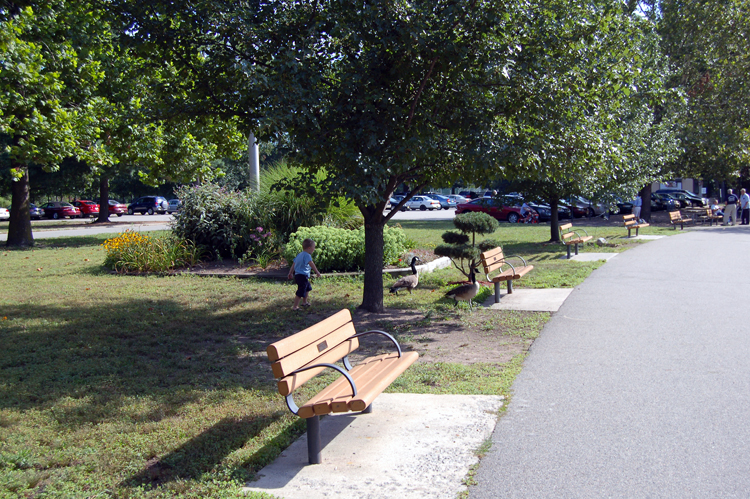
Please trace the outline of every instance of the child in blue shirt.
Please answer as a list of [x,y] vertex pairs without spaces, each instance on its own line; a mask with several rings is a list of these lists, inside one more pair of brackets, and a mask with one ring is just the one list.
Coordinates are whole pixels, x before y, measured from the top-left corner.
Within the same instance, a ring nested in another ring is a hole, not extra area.
[[312,287],[309,281],[311,267],[315,272],[317,277],[322,277],[312,260],[311,254],[315,251],[315,244],[313,240],[308,238],[302,242],[303,250],[294,259],[287,278],[290,279],[294,276],[294,280],[298,287],[296,292],[292,310],[299,310],[300,299],[302,299],[302,306],[310,306],[308,299],[308,294]]

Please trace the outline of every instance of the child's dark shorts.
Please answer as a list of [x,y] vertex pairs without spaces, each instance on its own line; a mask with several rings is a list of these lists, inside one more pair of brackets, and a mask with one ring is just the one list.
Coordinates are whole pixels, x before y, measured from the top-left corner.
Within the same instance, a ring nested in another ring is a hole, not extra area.
[[312,287],[307,276],[304,274],[295,274],[294,278],[296,285],[297,283],[298,288],[295,294],[300,298],[304,298],[308,292],[312,290]]

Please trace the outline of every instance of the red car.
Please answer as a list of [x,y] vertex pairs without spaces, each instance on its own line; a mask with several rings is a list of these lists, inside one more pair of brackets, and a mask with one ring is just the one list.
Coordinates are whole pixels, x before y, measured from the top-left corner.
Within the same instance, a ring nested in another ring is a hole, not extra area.
[[516,223],[521,218],[520,207],[516,206],[510,206],[503,204],[502,199],[494,198],[478,198],[466,203],[458,204],[456,210],[456,215],[468,212],[483,212],[488,214],[501,221],[507,221],[510,223]]
[[77,218],[81,216],[81,210],[67,202],[53,201],[45,204],[41,207],[44,211],[45,216],[48,218],[58,219],[66,217]]
[[110,199],[108,200],[109,208],[109,215],[116,215],[120,217],[127,213],[128,205],[122,203],[116,200]]
[[73,200],[72,205],[80,209],[82,216],[93,217],[98,216],[99,212],[99,205],[89,200]]

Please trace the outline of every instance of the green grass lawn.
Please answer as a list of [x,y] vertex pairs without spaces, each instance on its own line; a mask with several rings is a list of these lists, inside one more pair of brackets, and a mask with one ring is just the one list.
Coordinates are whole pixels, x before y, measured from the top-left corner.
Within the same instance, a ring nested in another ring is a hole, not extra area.
[[[265,354],[266,344],[302,329],[341,308],[356,308],[361,298],[362,279],[354,276],[315,280],[312,312],[293,314],[289,311],[295,287],[288,282],[181,275],[163,277],[114,275],[101,266],[106,253],[99,245],[111,234],[38,241],[35,250],[0,250],[0,457],[0,497],[244,497],[240,487],[303,432],[304,423],[290,414],[276,390]],[[415,364],[392,388],[404,392],[506,394],[524,359],[520,355],[503,365]],[[537,267],[517,287],[575,286],[602,263],[559,260],[565,247],[545,243],[549,238],[549,227],[502,225],[495,237],[505,242],[506,254],[522,254]],[[411,295],[385,296],[386,307],[421,311],[431,321],[456,313],[469,327],[472,317],[467,311],[455,311],[441,293],[462,276],[453,268],[424,275],[419,289]],[[492,326],[499,331],[519,329],[526,341],[533,341],[548,315],[519,316],[509,312],[494,312]],[[403,222],[407,235],[422,248],[434,247],[450,223]],[[603,228],[589,230],[594,237],[614,238],[623,229]],[[312,383],[300,397],[314,393],[329,377]],[[619,252],[635,242],[600,250]]]

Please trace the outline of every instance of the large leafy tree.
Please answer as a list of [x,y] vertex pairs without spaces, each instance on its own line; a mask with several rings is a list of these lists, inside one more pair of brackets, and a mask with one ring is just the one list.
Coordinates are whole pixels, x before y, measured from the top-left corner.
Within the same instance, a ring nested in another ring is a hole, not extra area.
[[96,133],[95,120],[95,106],[90,97],[102,77],[99,61],[95,53],[80,49],[84,46],[95,47],[99,45],[97,20],[78,5],[69,5],[62,0],[53,0],[29,5],[6,2],[0,4],[0,52],[2,60],[0,71],[0,132],[10,137],[7,149],[13,180],[11,214],[7,244],[11,246],[28,246],[33,244],[29,214],[29,194],[28,165],[33,163],[54,170],[64,157],[84,154],[85,143],[90,142]]
[[571,5],[540,4],[531,29],[523,42],[525,46],[550,45],[551,40],[563,39],[567,42],[554,52],[547,50],[525,50],[518,59],[509,77],[524,104],[524,111],[516,121],[515,150],[522,156],[507,171],[513,171],[527,192],[547,201],[552,206],[551,241],[559,240],[557,213],[558,201],[574,193],[594,199],[613,193],[631,197],[644,184],[659,176],[665,164],[674,157],[677,147],[671,111],[680,97],[666,90],[665,83],[668,72],[660,53],[653,23],[623,10],[621,3],[605,0]]
[[684,151],[674,165],[682,175],[703,177],[720,181],[735,179],[739,171],[750,164],[750,78],[750,4],[742,0],[696,0],[688,2],[675,0],[647,0],[639,3],[642,10],[657,22],[662,41],[662,48],[673,66],[675,73],[669,84],[684,91],[688,102],[687,110],[681,118],[682,128],[681,139]]

